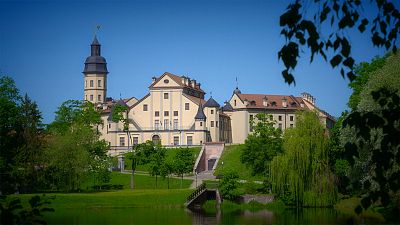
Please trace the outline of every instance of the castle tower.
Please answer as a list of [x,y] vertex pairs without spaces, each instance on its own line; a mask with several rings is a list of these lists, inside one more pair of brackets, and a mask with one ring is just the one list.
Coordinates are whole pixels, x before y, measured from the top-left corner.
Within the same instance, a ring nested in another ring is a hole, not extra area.
[[101,46],[96,37],[96,35],[91,45],[91,55],[86,58],[84,72],[83,70],[84,78],[84,99],[93,103],[104,103],[106,98],[107,90],[107,73],[108,75],[107,64],[105,58],[101,56]]
[[220,126],[219,119],[219,110],[220,106],[211,96],[208,101],[204,104],[204,108],[207,119],[207,126],[209,129],[212,141],[214,142],[218,142],[220,140],[219,135],[219,124]]
[[[203,107],[200,101],[197,113],[195,117],[195,129],[197,130],[206,131],[206,117],[203,110]],[[199,137],[199,143],[203,143],[207,141],[207,137],[206,133],[201,133],[201,134]]]

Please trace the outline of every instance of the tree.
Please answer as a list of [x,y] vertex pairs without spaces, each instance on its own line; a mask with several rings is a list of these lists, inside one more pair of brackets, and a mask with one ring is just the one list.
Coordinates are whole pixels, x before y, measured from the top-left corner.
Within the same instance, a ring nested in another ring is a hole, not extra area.
[[281,129],[274,128],[274,122],[269,120],[267,114],[261,113],[256,115],[256,120],[250,121],[250,125],[253,129],[253,133],[249,135],[245,141],[244,147],[241,156],[241,161],[245,164],[252,169],[252,174],[254,175],[259,174],[266,175],[268,171],[268,166],[270,162],[277,154],[282,152],[282,133]]
[[400,207],[400,171],[399,167],[400,163],[400,143],[399,139],[400,131],[400,72],[399,54],[387,57],[385,65],[380,69],[370,74],[370,77],[364,88],[360,94],[360,101],[356,110],[350,113],[343,123],[344,128],[350,128],[352,133],[353,138],[347,140],[345,147],[345,152],[348,160],[352,166],[352,170],[360,170],[365,175],[358,179],[362,193],[362,197],[361,205],[355,211],[360,212],[369,207],[372,203],[378,202],[386,207],[394,204],[392,215],[398,215]]
[[18,177],[18,185],[21,191],[25,193],[33,191],[40,188],[42,181],[39,179],[43,179],[43,151],[45,144],[43,131],[42,117],[37,105],[37,104],[30,99],[26,93],[21,102],[20,110],[20,117],[19,122],[21,126],[21,135],[20,144],[16,150],[15,165],[13,170],[14,176]]
[[385,57],[377,57],[373,59],[371,63],[363,62],[356,66],[355,71],[356,75],[357,75],[355,79],[350,83],[349,82],[349,86],[353,91],[349,99],[348,105],[352,111],[357,110],[357,108],[361,98],[360,95],[368,81],[372,73],[378,70],[384,66],[387,56]]
[[167,178],[168,190],[170,187],[170,176],[173,172],[174,174],[174,163],[173,161],[166,158],[164,161],[164,162],[161,167],[161,175],[163,178]]
[[16,150],[20,145],[21,126],[20,123],[20,111],[21,97],[13,79],[3,75],[0,79],[0,166],[1,176],[0,189],[3,194],[8,193],[13,193],[15,190],[15,179],[10,172],[14,163],[14,159],[17,152]]
[[179,148],[176,153],[174,157],[174,169],[176,174],[180,176],[181,176],[181,183],[180,187],[182,188],[183,176],[184,174],[192,172],[194,164],[194,156],[192,151],[188,148]]
[[286,68],[282,72],[283,78],[287,84],[295,83],[295,79],[292,73],[296,66],[300,56],[299,53],[305,48],[310,49],[310,61],[312,62],[316,54],[321,55],[324,60],[328,60],[333,68],[339,66],[342,77],[347,76],[351,82],[356,78],[354,71],[355,60],[351,57],[351,45],[348,35],[348,31],[357,28],[360,33],[364,33],[367,28],[370,28],[371,41],[374,46],[383,47],[387,50],[392,49],[395,53],[397,50],[396,46],[398,35],[400,31],[400,13],[395,4],[387,0],[376,0],[372,1],[372,7],[377,10],[376,17],[372,19],[368,13],[363,11],[369,1],[351,0],[339,0],[335,1],[325,0],[314,0],[312,4],[304,0],[297,0],[288,6],[285,12],[280,17],[281,34],[285,37],[286,43],[281,49],[278,54],[278,58],[282,60]]
[[12,193],[16,191],[20,192],[30,192],[36,189],[41,182],[38,181],[40,169],[42,153],[44,142],[43,134],[41,132],[42,125],[41,121],[42,119],[41,114],[36,103],[31,100],[26,93],[24,98],[21,97],[13,79],[9,77],[5,76],[0,78],[0,159],[1,179],[0,190],[3,194]]
[[271,163],[270,170],[273,191],[282,197],[293,199],[292,205],[300,206],[330,206],[334,204],[336,200],[336,192],[335,177],[329,168],[328,159],[328,135],[326,129],[321,123],[316,113],[312,112],[303,111],[298,113],[296,119],[297,123],[295,128],[285,131],[283,147],[284,151],[273,159]]
[[129,159],[130,159],[132,163],[131,166],[132,168],[131,189],[134,189],[134,175],[136,170],[136,166],[149,163],[150,161],[151,156],[155,153],[155,146],[153,142],[149,140],[144,143],[143,143],[133,146],[133,151],[126,154],[124,155]]
[[158,143],[155,147],[155,152],[151,155],[149,165],[149,172],[151,176],[155,176],[156,180],[156,189],[157,187],[157,180],[158,176],[162,174],[163,167],[165,163],[166,149],[164,148],[159,144]]
[[94,128],[95,125],[101,124],[100,112],[96,110],[92,103],[73,100],[65,101],[56,113],[56,119],[48,128],[51,135],[46,153],[47,159],[47,170],[50,175],[50,180],[55,188],[69,191],[78,190],[82,181],[87,178],[90,173],[94,173],[105,174],[101,172],[108,168],[101,163],[107,158],[106,153],[108,145],[104,140],[99,140],[99,134]]
[[221,180],[220,179],[219,189],[221,192],[222,197],[229,200],[236,200],[241,194],[240,190],[238,189],[239,185],[239,176],[237,172],[235,171],[229,171],[225,172]]

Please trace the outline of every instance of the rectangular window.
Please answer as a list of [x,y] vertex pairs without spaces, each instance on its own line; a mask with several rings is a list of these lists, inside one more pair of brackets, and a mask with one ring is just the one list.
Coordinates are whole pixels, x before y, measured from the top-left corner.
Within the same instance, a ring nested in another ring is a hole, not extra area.
[[282,121],[282,116],[278,116],[278,121]]
[[292,116],[290,116],[290,121],[293,121],[294,117]]
[[193,137],[191,136],[187,136],[187,145],[193,145]]
[[101,101],[101,95],[98,95],[98,101]]
[[87,87],[87,79],[85,82],[85,87]]
[[214,121],[211,121],[211,127],[214,127]]
[[179,136],[174,136],[174,139],[173,144],[175,145],[179,145]]
[[164,99],[168,99],[169,98],[169,94],[168,93],[164,93]]
[[250,132],[254,131],[253,130],[253,128],[254,122],[253,124],[254,116],[252,115],[251,114],[249,119],[250,121],[250,125],[249,129],[250,127]]
[[279,129],[282,129],[282,124],[280,122],[278,125]]
[[155,130],[159,130],[159,125],[160,127],[159,120],[155,120],[155,122],[154,126]]
[[85,100],[87,100],[87,95],[85,95]]
[[94,85],[94,84],[93,80],[90,80],[90,87],[93,87]]
[[138,137],[133,137],[133,144],[136,145],[138,144]]
[[143,106],[143,111],[148,111],[148,106],[149,105],[145,104]]
[[293,128],[294,126],[294,124],[290,124],[290,127]]
[[93,101],[93,95],[90,95],[90,101]]
[[178,111],[174,111],[174,116],[178,116]]
[[101,87],[101,80],[98,80],[98,87]]
[[176,130],[178,129],[178,119],[174,119],[173,127],[175,131]]
[[111,128],[111,124],[109,124],[109,128]]
[[218,127],[218,121],[216,121],[216,127]]
[[214,110],[211,110],[211,114],[214,114]]
[[155,111],[155,117],[159,117],[159,111]]
[[120,146],[125,146],[125,137],[121,137],[119,138],[120,140]]
[[189,103],[185,103],[185,110],[189,110]]
[[169,111],[164,111],[164,116],[169,116]]
[[164,119],[164,129],[167,130],[169,129],[169,120],[168,119]]
[[200,126],[203,126],[203,122],[200,122]]

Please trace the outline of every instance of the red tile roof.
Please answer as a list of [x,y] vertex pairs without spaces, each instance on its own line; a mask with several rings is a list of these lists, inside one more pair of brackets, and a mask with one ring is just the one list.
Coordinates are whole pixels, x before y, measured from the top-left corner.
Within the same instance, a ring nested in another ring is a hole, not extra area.
[[[258,109],[256,108],[269,109],[299,109],[303,108],[299,105],[304,102],[303,101],[301,97],[297,97],[290,95],[278,95],[258,94],[238,94],[239,97],[243,102],[247,100],[249,104],[245,107],[248,108],[253,108]],[[287,101],[287,107],[283,107],[282,100],[286,99]],[[266,97],[268,104],[268,106],[264,106],[263,102]]]

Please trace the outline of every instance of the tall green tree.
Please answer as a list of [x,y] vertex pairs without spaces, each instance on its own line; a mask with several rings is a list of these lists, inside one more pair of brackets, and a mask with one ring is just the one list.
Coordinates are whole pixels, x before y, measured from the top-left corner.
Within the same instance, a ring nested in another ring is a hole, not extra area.
[[181,177],[181,187],[182,189],[183,178],[184,174],[190,173],[193,171],[193,167],[195,162],[195,159],[192,151],[188,148],[179,148],[175,155],[173,159],[174,163],[174,169],[175,173]]
[[163,168],[165,165],[166,149],[164,148],[159,144],[158,143],[155,147],[155,152],[151,155],[149,165],[149,172],[151,176],[155,176],[156,180],[156,187],[157,189],[158,180],[158,176],[162,175],[163,171]]
[[282,133],[281,129],[275,128],[273,121],[269,120],[269,115],[262,113],[256,115],[256,119],[250,122],[253,129],[253,133],[249,135],[245,141],[244,147],[241,156],[241,160],[246,166],[251,168],[253,176],[254,175],[258,174],[262,175],[266,175],[268,172],[268,167],[271,160],[278,154],[282,152]]
[[273,159],[270,168],[270,172],[273,190],[279,196],[293,200],[292,204],[299,206],[330,206],[334,204],[336,200],[336,187],[334,174],[330,170],[328,156],[328,135],[326,129],[321,123],[316,113],[304,111],[298,113],[296,117],[296,127],[285,132],[283,146],[284,152]]
[[50,143],[47,149],[46,154],[48,162],[47,167],[50,182],[55,188],[70,191],[76,190],[80,188],[80,184],[86,179],[88,179],[90,173],[98,172],[98,174],[105,174],[100,171],[108,170],[101,162],[107,158],[106,153],[108,146],[105,141],[99,139],[99,134],[94,126],[101,124],[100,112],[96,110],[92,103],[73,100],[65,101],[56,113],[56,118],[54,122],[49,125],[49,131],[51,135],[50,139]]
[[15,191],[15,180],[11,173],[14,163],[14,159],[17,152],[16,150],[20,144],[21,127],[20,122],[20,111],[21,97],[13,79],[3,75],[0,79],[0,166],[1,176],[0,189],[2,193],[9,193]]
[[[356,76],[354,72],[355,61],[351,54],[352,46],[350,38],[349,31],[370,32],[368,36],[371,40],[373,45],[377,47],[383,47],[387,50],[391,49],[396,53],[398,42],[397,42],[400,31],[400,18],[399,5],[389,0],[374,0],[370,1],[350,0],[315,0],[311,1],[301,0],[296,0],[289,4],[286,10],[280,17],[281,34],[285,37],[286,43],[281,49],[278,54],[278,58],[282,60],[286,68],[282,72],[283,78],[287,84],[295,83],[293,72],[300,57],[300,53],[307,49],[310,51],[310,61],[312,62],[315,55],[320,55],[325,61],[329,61],[333,68],[338,66],[343,77],[346,75],[350,81],[354,80]],[[373,16],[370,12],[363,11],[368,8],[376,9]]]
[[134,176],[136,169],[137,166],[149,163],[152,156],[156,151],[155,144],[151,141],[149,140],[144,143],[143,143],[133,146],[133,151],[131,152],[126,153],[125,156],[126,157],[131,160],[132,173],[131,184],[131,189],[134,189],[135,184],[134,180]]
[[362,175],[353,174],[357,179],[353,182],[357,182],[363,196],[362,203],[357,209],[357,212],[367,208],[374,202],[378,202],[386,207],[391,205],[394,210],[391,215],[399,215],[400,209],[400,188],[399,171],[400,155],[399,151],[400,145],[399,139],[400,131],[400,107],[400,54],[388,56],[384,66],[370,74],[370,77],[364,88],[360,94],[360,101],[356,110],[351,112],[343,122],[344,126],[343,130],[347,131],[347,135],[353,138],[345,138],[345,150],[347,158],[352,166],[352,171],[355,171]]

